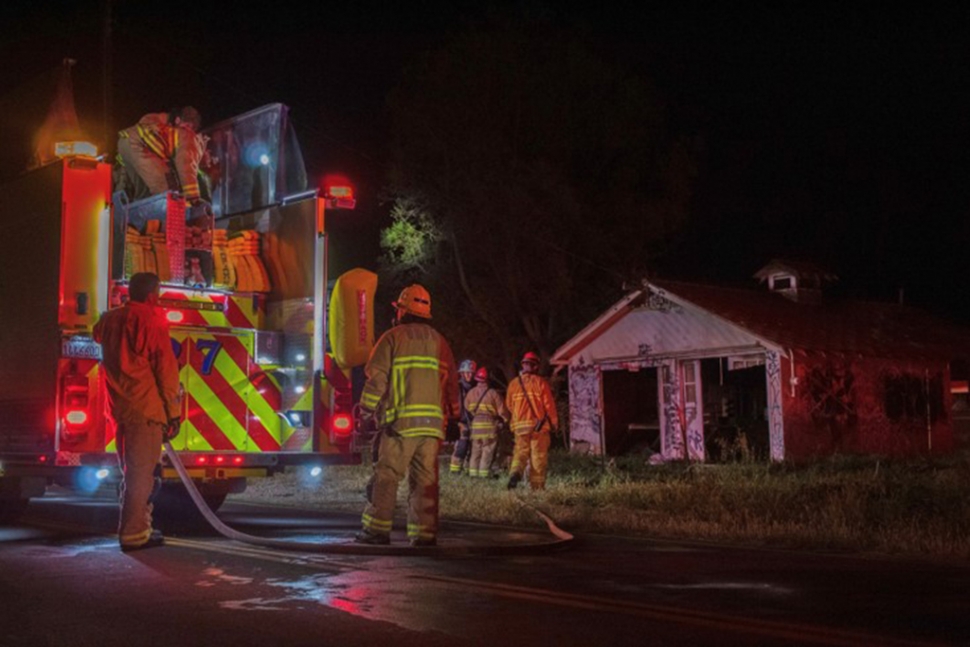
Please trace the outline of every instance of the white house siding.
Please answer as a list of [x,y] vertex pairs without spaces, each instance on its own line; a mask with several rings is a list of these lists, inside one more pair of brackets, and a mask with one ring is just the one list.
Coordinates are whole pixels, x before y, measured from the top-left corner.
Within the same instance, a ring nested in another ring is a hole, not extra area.
[[784,424],[782,402],[782,393],[783,383],[781,354],[775,351],[767,351],[765,355],[766,359],[765,365],[767,385],[767,398],[770,452],[771,461],[783,461],[785,457],[784,438]]
[[581,359],[569,367],[569,376],[570,444],[572,449],[579,452],[597,454],[602,453],[602,436],[601,371],[599,367],[586,363]]

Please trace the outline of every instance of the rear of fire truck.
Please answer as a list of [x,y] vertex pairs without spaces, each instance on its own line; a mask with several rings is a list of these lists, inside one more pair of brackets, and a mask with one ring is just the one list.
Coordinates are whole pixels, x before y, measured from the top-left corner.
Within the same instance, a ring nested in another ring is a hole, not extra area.
[[[210,504],[217,508],[228,493],[243,490],[247,478],[267,476],[288,466],[359,461],[351,425],[354,365],[372,346],[374,274],[358,269],[337,280],[338,290],[328,290],[325,217],[329,209],[354,207],[349,189],[307,190],[306,169],[285,106],[274,103],[209,128],[206,180],[211,206],[191,207],[174,191],[131,202],[122,192],[112,193],[110,164],[77,154],[23,175],[0,191],[0,209],[6,228],[0,248],[9,270],[0,282],[0,299],[8,306],[7,331],[0,343],[0,518],[17,516],[29,498],[40,495],[50,483],[90,490],[117,477],[114,428],[105,411],[104,386],[97,367],[101,349],[90,337],[100,313],[127,300],[127,281],[135,272],[150,271],[162,278],[160,313],[168,322],[183,389],[183,426],[173,445]],[[327,335],[328,296],[333,292],[332,314],[347,313]],[[167,463],[162,476],[174,485],[176,474]]]

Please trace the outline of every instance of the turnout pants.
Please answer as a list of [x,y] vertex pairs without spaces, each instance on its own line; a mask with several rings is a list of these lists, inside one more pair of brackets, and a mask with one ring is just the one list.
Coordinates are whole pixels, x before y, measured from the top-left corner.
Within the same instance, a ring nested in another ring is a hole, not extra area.
[[527,464],[529,468],[529,480],[532,490],[539,490],[544,489],[548,462],[548,452],[551,442],[550,434],[546,432],[527,432],[515,435],[515,443],[510,471],[514,474],[522,475]]
[[379,456],[375,468],[373,489],[370,502],[365,508],[362,518],[362,528],[372,533],[388,535],[391,531],[398,486],[407,473],[409,490],[407,522],[407,534],[410,539],[430,540],[436,537],[438,521],[438,454],[441,440],[431,436],[405,437],[394,435],[385,435],[381,441]]
[[160,458],[163,432],[163,424],[141,420],[119,422],[117,426],[117,450],[123,475],[120,502],[119,543],[126,547],[138,546],[148,541],[152,532],[152,505],[150,501],[155,483],[154,472]]
[[469,432],[463,429],[460,438],[456,441],[453,453],[450,461],[449,468],[450,473],[455,474],[460,473],[468,458],[471,441],[469,436]]
[[495,436],[473,437],[471,441],[471,456],[469,466],[469,476],[476,477],[488,478],[491,466],[497,445],[497,440]]
[[[149,196],[163,193],[171,188],[169,178],[170,168],[168,162],[147,148],[137,135],[132,135],[128,137],[120,137],[118,141],[118,153],[123,160],[126,174],[133,187],[137,187],[140,182],[147,186]],[[135,199],[146,196],[141,195],[142,191],[135,190]]]

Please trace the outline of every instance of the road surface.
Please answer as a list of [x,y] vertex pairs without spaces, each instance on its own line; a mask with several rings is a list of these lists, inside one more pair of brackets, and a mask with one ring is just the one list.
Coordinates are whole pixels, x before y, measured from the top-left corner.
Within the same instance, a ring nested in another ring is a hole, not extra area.
[[[423,646],[606,645],[970,645],[970,566],[598,537],[580,537],[568,550],[484,557],[437,557],[328,555],[280,552],[229,541],[199,527],[174,528],[165,547],[122,554],[112,533],[118,510],[111,500],[49,495],[34,502],[18,526],[0,528],[0,645],[60,646],[367,645]],[[302,541],[346,542],[359,524],[352,515],[229,503],[219,513],[232,526],[250,533]],[[452,524],[444,529],[442,545],[472,542],[511,544],[544,538],[529,532]]]

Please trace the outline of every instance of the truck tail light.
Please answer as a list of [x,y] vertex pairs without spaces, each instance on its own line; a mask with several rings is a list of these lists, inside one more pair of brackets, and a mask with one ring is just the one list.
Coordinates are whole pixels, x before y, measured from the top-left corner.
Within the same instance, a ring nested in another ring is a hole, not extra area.
[[83,426],[87,424],[88,420],[88,415],[86,410],[69,410],[65,416],[65,422],[74,427]]
[[347,413],[337,413],[332,417],[331,424],[332,428],[336,435],[345,437],[350,435],[352,431],[353,425],[351,416]]
[[76,440],[86,435],[91,419],[89,407],[89,382],[87,377],[83,375],[72,374],[64,377],[62,383],[62,406],[64,427],[63,434],[65,440]]

